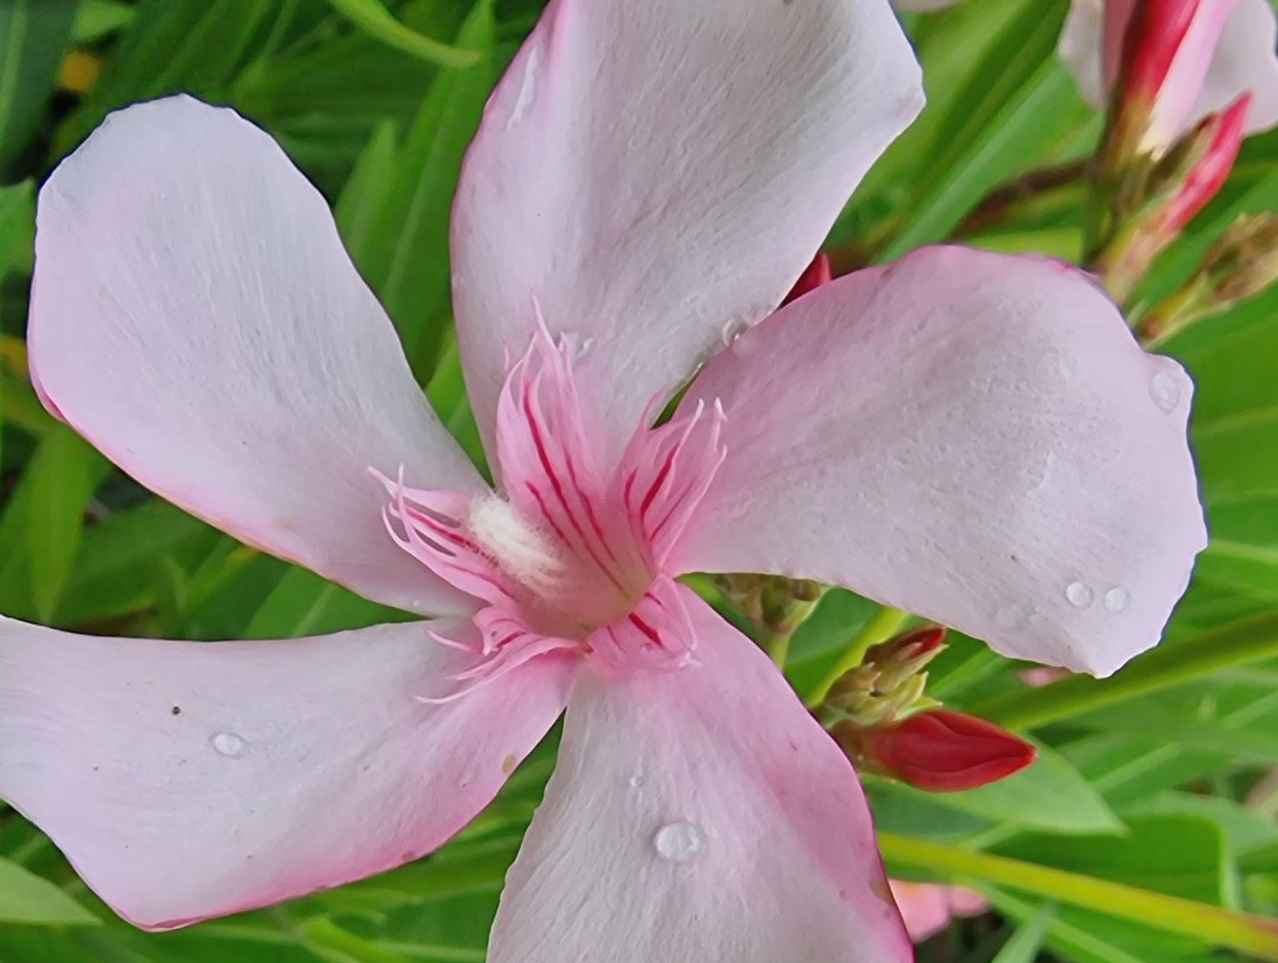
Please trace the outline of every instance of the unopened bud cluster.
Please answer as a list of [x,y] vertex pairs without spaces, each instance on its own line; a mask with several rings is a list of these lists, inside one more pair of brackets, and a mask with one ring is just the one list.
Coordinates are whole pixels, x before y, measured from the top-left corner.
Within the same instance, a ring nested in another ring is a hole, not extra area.
[[924,695],[927,678],[925,668],[944,648],[945,629],[939,626],[928,626],[904,634],[870,648],[859,666],[849,671],[832,686],[824,702],[827,717],[862,727],[870,727],[890,722],[937,704]]
[[1146,345],[1161,341],[1193,322],[1228,309],[1260,293],[1278,280],[1278,215],[1267,212],[1242,214],[1211,247],[1193,276],[1182,288],[1147,311],[1138,323],[1138,332]]
[[1032,763],[1037,753],[1033,746],[987,721],[942,708],[925,694],[927,665],[944,649],[945,628],[928,625],[868,649],[863,663],[843,676],[832,688],[820,711],[837,743],[862,772],[891,777],[928,791],[951,791],[974,788],[1000,779]]
[[765,635],[787,636],[793,633],[808,617],[827,590],[826,586],[811,580],[750,574],[731,574],[718,577],[716,581],[720,589],[731,603]]
[[1096,160],[1087,256],[1117,301],[1127,301],[1156,258],[1221,189],[1232,170],[1246,132],[1254,95],[1246,90],[1221,111],[1208,115],[1187,131],[1183,130],[1205,81],[1207,68],[1224,22],[1215,0],[1136,0],[1125,19],[1108,16],[1107,28],[1121,29],[1121,56],[1104,139]]

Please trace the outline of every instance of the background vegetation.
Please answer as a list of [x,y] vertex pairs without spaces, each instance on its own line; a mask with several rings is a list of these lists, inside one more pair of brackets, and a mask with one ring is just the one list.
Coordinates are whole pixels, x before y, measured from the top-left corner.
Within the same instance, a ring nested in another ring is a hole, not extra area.
[[[23,344],[36,188],[46,173],[114,107],[180,90],[232,105],[270,131],[331,200],[350,253],[397,323],[416,373],[443,418],[473,454],[479,455],[450,332],[446,222],[460,159],[495,79],[537,17],[542,0],[413,0],[388,4],[398,21],[416,33],[475,53],[468,67],[439,66],[440,52],[402,35],[399,50],[352,23],[353,0],[0,0],[0,360],[0,613],[79,631],[199,639],[314,634],[399,617],[310,574],[261,555],[147,494],[41,409],[27,378]],[[1162,647],[1110,681],[1072,680],[1030,691],[1010,663],[960,635],[934,666],[930,694],[1034,737],[1042,760],[1021,775],[984,789],[939,796],[874,781],[869,786],[893,875],[921,879],[962,878],[992,899],[996,912],[956,926],[920,951],[932,963],[1193,963],[1274,958],[1276,937],[1249,915],[1278,912],[1278,288],[1233,310],[1190,329],[1165,345],[1190,368],[1199,385],[1192,431],[1214,538]],[[843,270],[951,236],[994,249],[1079,257],[1085,191],[1075,163],[1093,151],[1101,125],[1054,54],[1066,0],[969,0],[942,14],[905,17],[926,68],[931,101],[923,116],[870,174],[832,234],[830,249]],[[173,934],[145,935],[118,921],[88,892],[42,834],[0,805],[0,963],[64,961],[307,963],[480,963],[499,888],[554,761],[553,737],[520,769],[492,808],[438,855],[360,884]],[[1238,212],[1278,209],[1278,130],[1249,140],[1228,186],[1159,263],[1138,296],[1148,299],[1173,291]],[[877,611],[872,604],[841,591],[828,596],[794,641],[788,672],[804,693]],[[1057,168],[1050,190],[990,192],[1044,166]]]

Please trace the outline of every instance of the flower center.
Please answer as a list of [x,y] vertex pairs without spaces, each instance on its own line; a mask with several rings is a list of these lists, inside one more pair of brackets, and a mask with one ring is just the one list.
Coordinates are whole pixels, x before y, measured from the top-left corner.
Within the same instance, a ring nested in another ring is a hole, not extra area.
[[[532,630],[542,634],[585,640],[596,628],[622,618],[635,607],[654,577],[636,547],[623,545],[620,538],[607,539],[601,524],[592,544],[557,530],[554,515],[526,518],[514,504],[498,495],[477,497],[469,506],[467,525],[477,545],[509,581]],[[589,514],[597,519],[601,513],[595,510]]]
[[721,463],[724,453],[719,440],[723,409],[703,406],[656,429],[641,425],[620,458],[608,464],[589,441],[567,352],[542,329],[525,355],[510,370],[497,408],[496,445],[503,491],[484,495],[414,489],[381,476],[392,498],[385,511],[387,528],[398,543],[446,581],[488,604],[473,617],[481,641],[439,640],[474,651],[481,662],[465,675],[482,681],[538,655],[558,650],[584,656],[621,672],[667,669],[685,665],[695,644],[678,588],[664,570],[666,560]]

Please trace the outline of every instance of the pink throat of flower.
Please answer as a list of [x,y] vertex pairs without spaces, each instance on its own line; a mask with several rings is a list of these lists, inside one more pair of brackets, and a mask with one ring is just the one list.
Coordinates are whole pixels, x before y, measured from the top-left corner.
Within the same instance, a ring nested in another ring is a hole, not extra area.
[[479,639],[436,639],[474,654],[475,662],[454,678],[460,688],[442,698],[453,698],[540,655],[556,652],[589,657],[613,672],[674,669],[692,660],[693,641],[678,588],[664,570],[669,555],[723,461],[723,407],[702,405],[655,429],[641,424],[620,458],[606,465],[584,422],[572,366],[565,345],[555,343],[543,326],[525,355],[510,368],[498,405],[495,439],[504,492],[481,494],[411,488],[374,470],[392,498],[384,510],[385,526],[399,545],[443,579],[486,604],[473,619]]

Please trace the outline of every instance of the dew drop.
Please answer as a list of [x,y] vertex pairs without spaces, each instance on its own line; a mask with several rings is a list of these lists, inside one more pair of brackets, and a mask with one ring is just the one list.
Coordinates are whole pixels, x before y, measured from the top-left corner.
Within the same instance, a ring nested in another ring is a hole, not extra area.
[[1171,413],[1177,408],[1181,400],[1181,388],[1176,378],[1168,372],[1159,372],[1153,376],[1150,382],[1150,394],[1153,401],[1160,410],[1166,413]]
[[630,777],[629,782],[629,786],[634,789],[641,787],[644,783],[644,777],[640,774],[635,774]]
[[1037,466],[1030,469],[1028,473],[1028,478],[1031,491],[1036,491],[1046,485],[1053,472],[1058,457],[1052,452],[1048,452],[1041,463]]
[[585,357],[593,346],[594,338],[584,337],[577,332],[565,331],[558,336],[558,342],[567,355],[569,361],[575,364]]
[[654,847],[662,858],[675,862],[692,862],[702,858],[707,848],[707,841],[704,831],[697,823],[680,821],[664,825],[656,833],[653,840]]
[[721,330],[721,339],[724,346],[730,346],[736,342],[750,327],[749,323],[743,319],[738,318],[730,321],[725,324]]
[[241,756],[247,748],[247,742],[237,734],[229,732],[220,732],[213,736],[211,741],[214,749],[220,754],[228,757],[235,758]]
[[1106,592],[1104,598],[1104,603],[1107,610],[1113,613],[1119,613],[1127,609],[1132,600],[1132,594],[1125,588],[1117,585]]
[[994,619],[997,626],[1002,629],[1009,630],[1017,628],[1027,622],[1033,614],[1033,609],[1024,604],[1015,604],[1002,607],[995,612]]
[[1075,580],[1066,587],[1065,593],[1067,600],[1077,608],[1087,608],[1094,599],[1094,590],[1084,582]]
[[520,89],[507,128],[524,119],[533,104],[536,94],[536,75],[539,65],[539,52],[536,47],[531,47],[525,68]]

